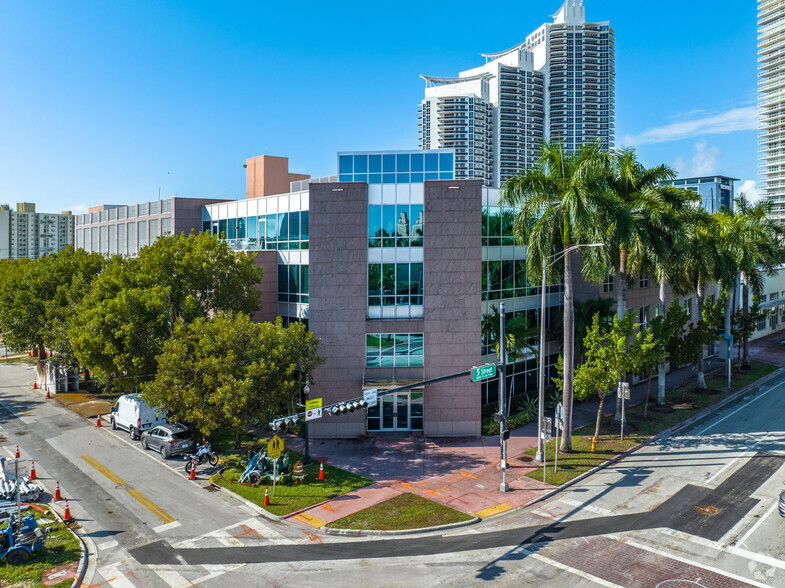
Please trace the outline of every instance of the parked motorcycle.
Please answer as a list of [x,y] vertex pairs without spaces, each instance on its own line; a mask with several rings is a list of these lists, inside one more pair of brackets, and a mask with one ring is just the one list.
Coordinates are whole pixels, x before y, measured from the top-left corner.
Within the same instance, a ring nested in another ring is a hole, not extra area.
[[187,454],[185,468],[186,473],[190,474],[191,463],[193,463],[195,467],[206,461],[213,466],[217,465],[219,461],[218,455],[212,451],[210,443],[209,442],[199,447],[199,448],[195,454]]

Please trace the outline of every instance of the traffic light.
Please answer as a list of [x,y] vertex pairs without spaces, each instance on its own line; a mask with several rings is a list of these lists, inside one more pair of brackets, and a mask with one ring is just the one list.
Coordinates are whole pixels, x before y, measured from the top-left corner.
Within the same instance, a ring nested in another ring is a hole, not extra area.
[[335,416],[366,408],[368,404],[363,398],[359,398],[357,399],[351,400],[332,405],[325,409],[330,415]]

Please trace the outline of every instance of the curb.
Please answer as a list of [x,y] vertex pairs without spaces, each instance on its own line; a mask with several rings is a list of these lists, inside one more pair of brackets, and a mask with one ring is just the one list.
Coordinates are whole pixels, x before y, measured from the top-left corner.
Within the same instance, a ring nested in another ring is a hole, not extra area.
[[471,520],[429,527],[401,530],[367,530],[323,528],[323,531],[328,535],[361,537],[366,536],[403,535],[414,534],[419,534],[431,532],[437,532],[472,525],[484,520],[475,515]]
[[287,515],[275,515],[267,511],[261,507],[217,483],[212,481],[212,475],[209,480],[210,484],[217,489],[216,491],[220,493],[224,493],[236,500],[244,504],[259,514],[270,520],[277,521],[283,521],[287,517],[297,513],[291,513]]
[[[79,540],[81,547],[81,552],[76,575],[70,588],[79,588],[83,584],[86,573],[89,567],[95,566],[97,558],[97,552],[96,547],[92,539],[87,536],[83,536],[67,525],[57,507],[53,499],[52,502],[48,505],[52,513],[71,533],[75,537]],[[90,557],[91,553],[93,557]]]

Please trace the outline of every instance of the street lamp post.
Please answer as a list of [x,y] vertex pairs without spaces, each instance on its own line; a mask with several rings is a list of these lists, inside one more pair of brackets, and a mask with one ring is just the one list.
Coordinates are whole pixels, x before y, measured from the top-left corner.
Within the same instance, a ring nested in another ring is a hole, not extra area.
[[[600,243],[592,243],[590,244],[580,244],[574,245],[558,253],[546,257],[543,262],[541,289],[540,332],[539,365],[538,408],[538,430],[537,451],[534,459],[542,464],[544,460],[544,447],[543,432],[542,428],[544,416],[545,360],[545,299],[546,277],[547,270],[556,263],[560,261],[566,254],[582,247],[600,247],[604,245]],[[549,259],[553,260],[547,263]]]
[[[309,452],[308,420],[306,418],[304,421],[304,438],[305,446],[303,458],[303,465],[308,465],[312,464]],[[303,393],[306,404],[309,396],[310,389],[308,383],[308,377],[306,374],[305,384],[303,388]]]

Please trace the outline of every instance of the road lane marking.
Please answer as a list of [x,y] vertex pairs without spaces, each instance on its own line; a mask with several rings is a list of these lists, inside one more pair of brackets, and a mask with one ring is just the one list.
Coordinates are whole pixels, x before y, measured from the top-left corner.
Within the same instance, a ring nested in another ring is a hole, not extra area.
[[80,457],[114,483],[122,486],[130,495],[167,524],[175,522],[174,518],[156,505],[148,498],[129,485],[115,474],[89,456],[85,455]]
[[737,541],[737,545],[744,545],[746,540],[758,529],[778,506],[778,502],[776,499],[771,506],[766,511],[744,535]]
[[758,400],[783,385],[785,382],[781,382],[781,383],[774,386],[768,390],[762,393],[760,393],[754,398],[748,402],[745,403],[734,411],[713,423],[691,436],[695,436],[697,437],[701,435],[706,431],[712,428]]
[[111,565],[102,567],[97,571],[102,577],[106,579],[106,583],[113,588],[136,588],[134,584],[129,580],[127,579],[125,575],[119,572],[119,567],[116,563]]
[[110,540],[108,541],[98,545],[96,545],[96,549],[99,551],[105,551],[107,550],[118,546],[118,542],[115,540]]
[[780,560],[770,556],[753,552],[749,550],[735,546],[731,546],[727,548],[728,552],[743,558],[747,559],[769,566],[781,569],[785,569],[785,561]]
[[481,518],[486,518],[506,511],[512,509],[512,506],[506,503],[503,503],[498,505],[477,511],[473,514]]
[[[575,575],[605,587],[608,588],[624,588],[616,584],[610,582],[586,572],[561,563],[553,559],[549,558],[529,549],[522,547],[518,549],[527,556],[539,561],[548,565]],[[502,560],[507,559],[502,556]]]
[[163,524],[153,528],[153,531],[160,534],[162,532],[171,529],[176,528],[181,526],[181,523],[176,520],[169,523]]

